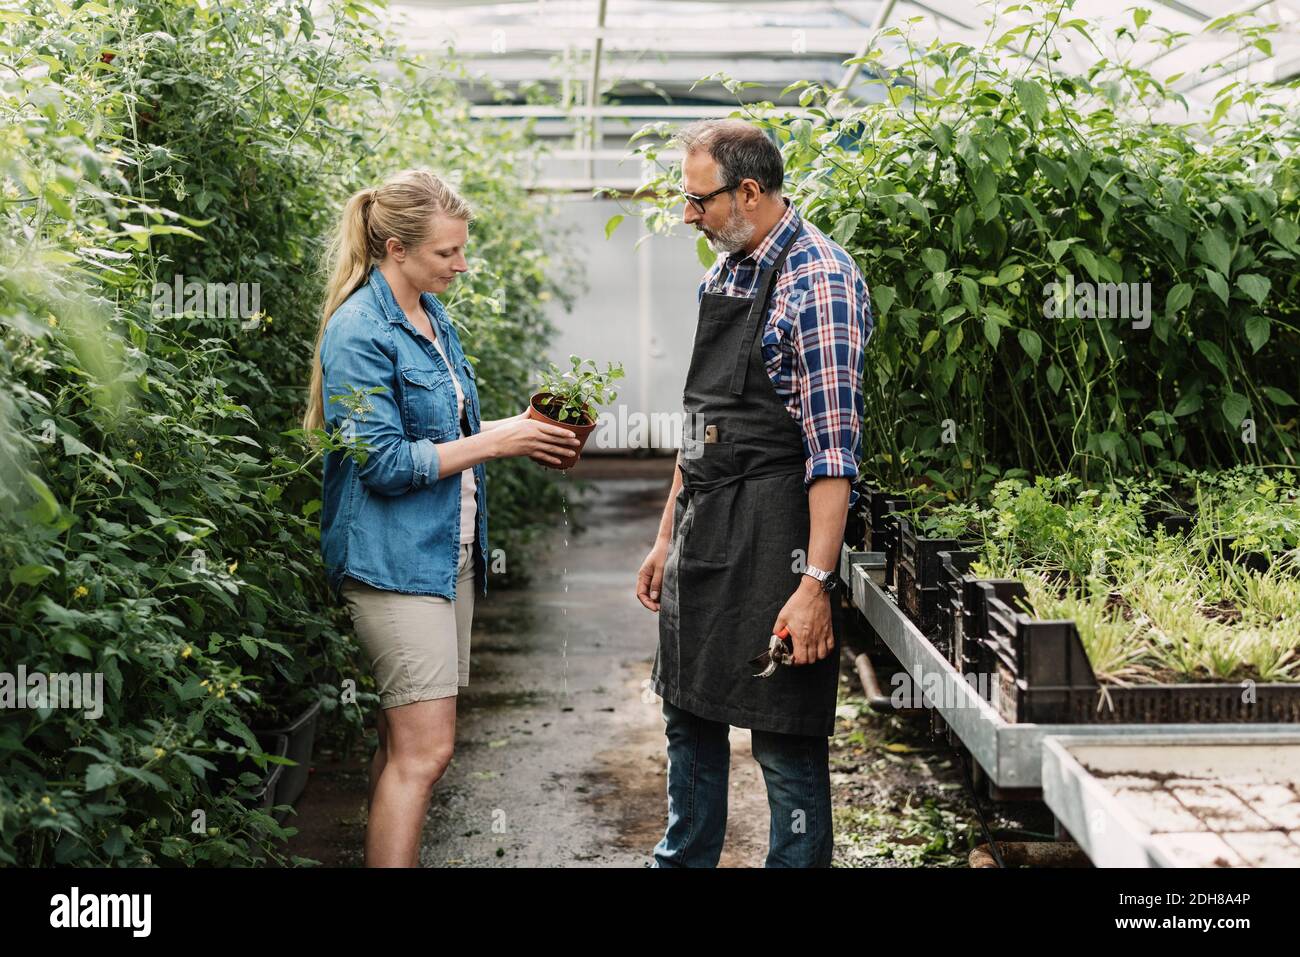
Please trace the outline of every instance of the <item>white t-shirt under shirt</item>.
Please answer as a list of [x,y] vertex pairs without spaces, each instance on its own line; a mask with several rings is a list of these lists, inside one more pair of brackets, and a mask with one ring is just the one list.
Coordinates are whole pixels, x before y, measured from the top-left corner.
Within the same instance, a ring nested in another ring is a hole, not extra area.
[[[460,541],[462,545],[476,541],[476,480],[473,468],[467,468],[461,472],[461,500]],[[457,420],[462,420],[464,412],[464,393],[458,376],[453,368],[439,340],[435,335],[433,343],[450,371],[457,398]],[[465,435],[462,427],[461,436]]]

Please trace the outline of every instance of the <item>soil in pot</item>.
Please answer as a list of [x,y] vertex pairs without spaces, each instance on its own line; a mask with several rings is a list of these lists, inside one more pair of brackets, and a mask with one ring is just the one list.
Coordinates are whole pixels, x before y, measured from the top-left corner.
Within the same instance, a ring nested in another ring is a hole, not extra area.
[[566,470],[576,464],[591,433],[596,427],[596,418],[588,407],[583,423],[557,420],[554,416],[559,413],[561,402],[549,393],[539,392],[531,396],[527,417],[565,429],[577,437],[581,443],[572,459],[562,461],[561,465],[552,467],[558,470]]

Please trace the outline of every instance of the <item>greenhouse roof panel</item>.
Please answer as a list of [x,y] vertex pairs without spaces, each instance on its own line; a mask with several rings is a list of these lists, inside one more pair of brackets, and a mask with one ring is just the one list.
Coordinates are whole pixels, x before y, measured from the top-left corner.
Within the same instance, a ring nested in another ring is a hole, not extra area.
[[[939,35],[949,40],[967,34],[972,43],[983,40],[995,15],[1000,28],[1025,18],[1012,4],[971,3],[966,0],[803,0],[781,3],[728,0],[605,0],[516,0],[512,2],[478,3],[465,0],[401,0],[392,6],[395,15],[407,18],[412,45],[433,50],[450,45],[490,72],[492,59],[528,59],[538,81],[554,80],[554,54],[588,59],[601,39],[602,55],[614,59],[651,56],[671,60],[712,55],[725,70],[728,58],[757,55],[847,58],[862,48],[881,26],[903,26],[921,39]],[[1102,56],[1121,54],[1132,62],[1159,64],[1160,74],[1194,73],[1208,66],[1217,67],[1241,45],[1223,40],[1218,26],[1223,17],[1238,14],[1255,22],[1277,24],[1270,50],[1256,49],[1246,61],[1261,68],[1250,79],[1266,83],[1295,73],[1300,52],[1300,4],[1293,0],[1249,0],[1224,8],[1203,1],[1149,0],[1144,6],[1128,0],[1089,0],[1065,14],[1101,23],[1106,33],[1123,24],[1133,25],[1135,8],[1150,11],[1143,37],[1114,50],[1076,35],[1066,41],[1083,65]],[[675,79],[687,83],[700,79],[685,68]],[[1169,44],[1161,38],[1186,34]]]
[[[489,115],[528,115],[555,120],[545,128],[561,135],[580,132],[567,118],[585,115],[594,127],[574,147],[596,151],[608,147],[602,136],[627,127],[611,121],[622,116],[642,123],[734,104],[737,97],[796,105],[798,93],[783,92],[798,79],[845,87],[862,100],[881,99],[881,87],[847,61],[878,48],[884,65],[904,62],[908,45],[964,40],[977,47],[1034,18],[1020,4],[935,0],[798,0],[789,3],[727,0],[515,0],[487,3],[470,0],[397,0],[389,8],[409,46],[416,51],[451,51],[467,65],[466,95]],[[1076,0],[1062,13],[1055,37],[1062,71],[1083,74],[1100,62],[1124,63],[1147,70],[1187,100],[1187,108],[1168,102],[1152,111],[1155,118],[1175,122],[1198,121],[1212,114],[1217,92],[1234,83],[1262,86],[1285,83],[1300,76],[1300,0],[1245,0],[1225,6],[1200,0]],[[747,83],[738,94],[727,92],[718,75]],[[1006,56],[1026,59],[1038,51],[1017,51],[1012,42]]]

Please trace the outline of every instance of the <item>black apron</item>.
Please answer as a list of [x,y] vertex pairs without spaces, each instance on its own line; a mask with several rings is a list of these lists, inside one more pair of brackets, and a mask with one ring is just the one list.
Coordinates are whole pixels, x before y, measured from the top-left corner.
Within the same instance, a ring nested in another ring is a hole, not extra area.
[[[658,647],[652,674],[653,690],[670,703],[698,716],[740,727],[782,733],[829,736],[833,731],[838,675],[838,644],[829,656],[808,666],[780,666],[769,679],[755,678],[748,660],[767,649],[777,615],[801,582],[810,526],[807,492],[803,480],[806,456],[800,430],[774,388],[763,363],[761,330],[776,277],[803,225],[759,278],[754,300],[706,292],[702,297],[692,357],[684,393],[686,420],[681,467],[683,486],[674,506],[673,532],[661,586]],[[708,427],[716,427],[716,439],[700,440]],[[838,601],[832,598],[833,614],[838,615]]]

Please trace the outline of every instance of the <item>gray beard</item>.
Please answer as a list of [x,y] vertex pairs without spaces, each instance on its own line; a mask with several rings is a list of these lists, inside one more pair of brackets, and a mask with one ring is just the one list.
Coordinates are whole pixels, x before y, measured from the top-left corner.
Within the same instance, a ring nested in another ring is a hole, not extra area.
[[743,248],[753,236],[755,226],[740,215],[733,195],[728,219],[712,239],[705,237],[711,249],[717,254],[731,254]]

